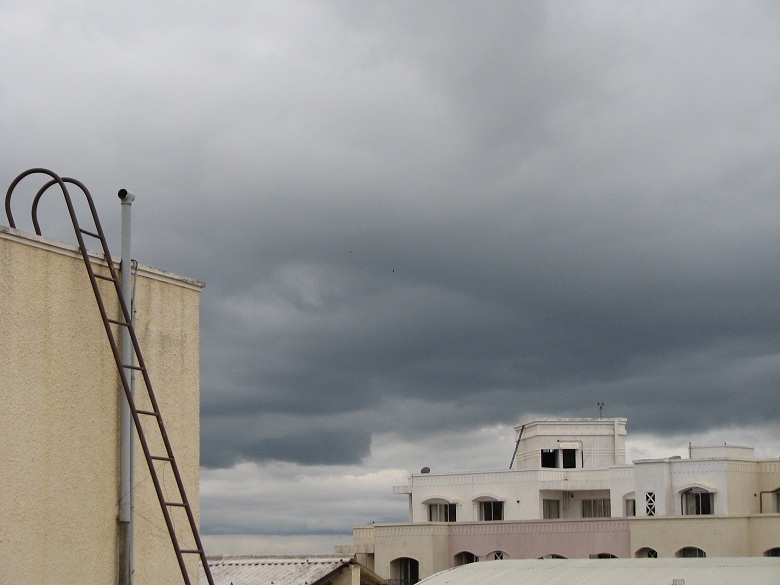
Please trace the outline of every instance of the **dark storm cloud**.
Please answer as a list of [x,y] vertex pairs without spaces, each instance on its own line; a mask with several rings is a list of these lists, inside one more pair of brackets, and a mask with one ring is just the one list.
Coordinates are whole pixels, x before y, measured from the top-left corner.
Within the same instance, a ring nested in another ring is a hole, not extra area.
[[279,418],[259,415],[244,420],[237,413],[230,417],[212,417],[209,426],[204,431],[204,444],[217,446],[203,451],[201,459],[202,465],[208,467],[226,467],[245,461],[264,461],[271,460],[298,463],[302,465],[322,464],[339,465],[359,464],[370,453],[371,432],[363,428],[346,432],[343,428],[331,429],[313,424],[317,420],[313,415],[308,424],[302,424],[289,416],[283,425],[279,423]]
[[[166,2],[118,12],[94,7],[48,19],[37,3],[13,5],[3,22],[6,53],[20,56],[3,64],[2,135],[19,138],[0,147],[4,178],[41,163],[86,181],[96,195],[127,186],[137,193],[135,253],[142,262],[207,281],[202,300],[202,455],[208,467],[227,467],[241,460],[316,463],[358,462],[370,455],[372,434],[395,431],[422,438],[449,428],[514,423],[530,412],[551,416],[588,415],[598,400],[648,434],[767,422],[777,418],[780,263],[778,252],[780,125],[780,17],[771,3],[498,3],[303,3],[253,4],[217,10],[204,5],[184,15]],[[14,30],[41,30],[31,40]]]

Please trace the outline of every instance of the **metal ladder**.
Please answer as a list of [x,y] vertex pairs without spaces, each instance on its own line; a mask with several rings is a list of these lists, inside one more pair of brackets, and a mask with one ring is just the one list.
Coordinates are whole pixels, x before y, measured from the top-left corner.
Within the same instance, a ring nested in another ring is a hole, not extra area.
[[[118,276],[90,193],[82,183],[74,179],[61,177],[47,169],[32,168],[19,175],[11,184],[6,194],[5,209],[10,228],[16,228],[11,209],[11,197],[15,188],[25,177],[35,174],[46,174],[50,179],[36,194],[32,207],[32,219],[36,234],[42,236],[37,216],[38,204],[42,195],[54,185],[58,185],[64,197],[101,316],[135,426],[185,584],[193,585],[185,561],[185,555],[198,555],[209,585],[214,585],[197,526],[168,437],[131,319],[127,304],[122,293]],[[77,186],[85,195],[95,226],[95,232],[80,227],[66,183]],[[100,241],[109,272],[108,276],[96,272],[84,242],[84,235]],[[127,328],[134,349],[137,365],[122,363],[119,346],[111,326],[116,326],[117,330]],[[130,387],[128,374],[132,369],[141,373],[150,407],[142,409],[138,408]],[[121,309],[121,318],[111,319],[107,313],[98,281],[113,282],[113,293]],[[170,500],[165,496],[156,465],[161,463],[162,469],[167,463],[173,472],[177,489]],[[179,532],[189,533],[188,548],[183,548],[171,514],[172,510],[184,511],[187,519],[186,528],[179,527]],[[161,452],[152,452],[147,437],[148,432],[156,433],[163,446]]]

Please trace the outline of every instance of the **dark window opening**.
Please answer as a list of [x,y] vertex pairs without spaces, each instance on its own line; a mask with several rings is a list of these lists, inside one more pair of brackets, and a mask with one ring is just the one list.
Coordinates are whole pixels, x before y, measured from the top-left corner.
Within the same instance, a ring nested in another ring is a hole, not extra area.
[[576,468],[576,449],[562,449],[562,462],[563,468]]
[[676,557],[689,558],[701,558],[706,557],[706,553],[702,549],[695,547],[684,547],[678,551]]
[[406,557],[398,559],[394,562],[398,577],[398,581],[399,585],[412,585],[416,583],[420,580],[419,575],[419,562],[415,559]]
[[456,504],[429,504],[429,522],[456,522]]
[[546,468],[557,468],[556,455],[556,450],[552,449],[541,449],[541,467]]
[[543,499],[543,519],[556,519],[560,518],[560,507],[559,500],[547,499]]
[[605,498],[603,499],[588,499],[582,501],[582,518],[590,518],[611,517],[611,504],[610,499]]
[[455,556],[455,565],[458,566],[478,562],[479,558],[473,553],[466,551],[464,551]]
[[499,501],[483,501],[479,503],[480,509],[480,520],[485,521],[498,521],[503,520],[503,502]]
[[706,492],[695,490],[690,490],[682,494],[682,513],[685,515],[709,515],[714,514],[714,494],[710,492]]

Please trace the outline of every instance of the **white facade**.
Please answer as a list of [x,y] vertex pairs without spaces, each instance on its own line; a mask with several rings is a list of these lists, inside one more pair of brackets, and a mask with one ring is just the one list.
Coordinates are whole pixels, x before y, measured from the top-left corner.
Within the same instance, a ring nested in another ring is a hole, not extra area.
[[410,503],[410,522],[461,522],[515,520],[543,520],[646,516],[715,515],[774,513],[779,512],[780,476],[777,472],[778,460],[756,460],[752,446],[690,446],[690,458],[644,459],[625,464],[626,418],[607,419],[538,419],[516,427],[516,452],[513,468],[499,471],[411,474],[408,485],[394,487],[395,494],[408,494]]
[[423,473],[411,475],[409,485],[396,487],[394,492],[410,494],[410,522],[443,521],[469,521],[563,519],[622,516],[624,495],[634,490],[632,468],[625,465],[626,418],[608,419],[538,419],[516,427],[516,451],[513,470],[435,474]]

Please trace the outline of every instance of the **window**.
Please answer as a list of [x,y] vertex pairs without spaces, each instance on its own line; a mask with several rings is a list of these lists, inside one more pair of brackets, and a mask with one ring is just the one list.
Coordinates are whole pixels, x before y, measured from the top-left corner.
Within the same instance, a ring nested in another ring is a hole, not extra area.
[[429,522],[456,522],[456,504],[448,503],[436,503],[434,504],[429,504]]
[[559,500],[545,499],[543,501],[543,519],[556,519],[560,518],[560,505]]
[[634,498],[627,498],[625,501],[625,516],[629,517],[636,516],[636,503]]
[[682,515],[705,515],[714,514],[714,494],[697,488],[693,488],[686,491],[681,494],[682,502]]
[[563,468],[576,468],[576,449],[562,449],[562,464]]
[[419,581],[419,563],[416,559],[405,557],[394,560],[391,564],[391,570],[397,577],[397,581],[399,585],[413,585]]
[[655,516],[656,512],[655,493],[653,492],[647,492],[645,495],[645,516]]
[[488,560],[504,560],[508,558],[508,557],[505,552],[498,550],[500,551],[494,551],[488,554],[487,557]]
[[780,548],[776,547],[765,551],[764,556],[769,557],[780,557]]
[[483,521],[498,521],[503,520],[503,502],[499,501],[481,501],[479,504],[479,519]]
[[645,547],[640,549],[636,552],[635,558],[658,558],[658,554],[656,550],[649,547]]
[[553,553],[551,554],[546,554],[539,558],[541,559],[566,559],[567,557],[557,554]]
[[557,450],[553,449],[541,449],[541,467],[546,468],[556,468],[557,466],[556,456]]
[[706,553],[702,549],[695,547],[685,547],[676,552],[676,556],[684,558],[701,558],[706,557]]
[[589,558],[594,559],[611,559],[618,558],[617,556],[610,553],[597,553],[599,554],[595,554],[589,555]]
[[466,551],[460,553],[455,556],[455,566],[458,566],[478,562],[479,558],[473,553]]
[[609,498],[604,498],[602,499],[588,499],[582,501],[582,518],[594,518],[611,517],[611,506]]

